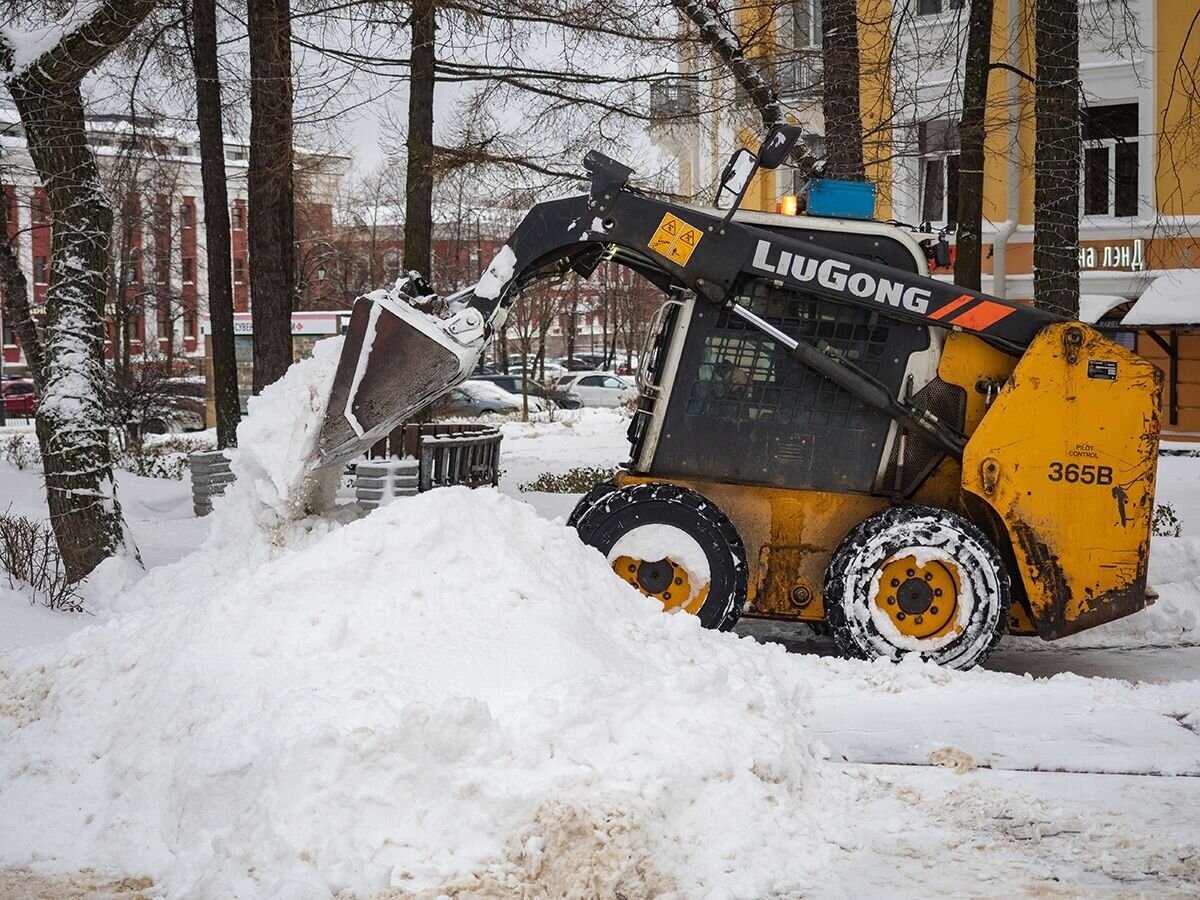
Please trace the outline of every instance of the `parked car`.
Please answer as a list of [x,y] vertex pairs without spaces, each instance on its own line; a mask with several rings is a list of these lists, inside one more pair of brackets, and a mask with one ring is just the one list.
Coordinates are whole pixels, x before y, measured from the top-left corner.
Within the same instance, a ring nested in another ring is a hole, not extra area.
[[481,362],[476,367],[472,374],[472,378],[476,378],[485,375],[494,375],[503,374],[501,370],[498,366]]
[[[584,405],[576,394],[564,393],[560,395],[557,391],[551,392],[531,378],[528,382],[528,393],[531,398],[540,398],[544,400],[553,400],[558,407],[566,409],[576,409]],[[522,396],[525,380],[518,374],[478,376],[475,380],[489,382],[518,397]]]
[[556,385],[556,392],[573,393],[579,396],[585,406],[608,407],[616,407],[637,398],[637,390],[629,381],[612,372],[580,372],[561,376]]
[[6,416],[13,417],[32,417],[36,408],[36,400],[33,383],[19,378],[10,380],[6,378],[0,385],[0,393],[3,397]]
[[522,361],[520,355],[507,357],[508,370],[507,374],[516,375],[526,374],[536,379],[543,377],[550,380],[554,380],[566,373],[566,369],[551,359],[543,360],[540,364],[535,357],[530,357]]
[[[523,400],[521,396],[513,394],[490,382],[481,380],[466,380],[433,403],[433,414],[440,416],[480,416],[488,413],[505,414],[520,412],[523,407]],[[546,401],[539,397],[529,396],[529,412],[545,411]]]
[[587,371],[594,371],[598,368],[598,364],[594,363],[589,360],[586,360],[576,357],[565,361],[564,366],[566,370],[570,372]]
[[599,369],[605,365],[606,357],[602,354],[592,353],[576,353],[573,358],[579,362],[589,365],[593,369]]
[[143,432],[149,434],[166,434],[204,430],[206,426],[206,413],[204,401],[182,396],[173,397],[166,401],[158,411],[147,416],[142,427]]

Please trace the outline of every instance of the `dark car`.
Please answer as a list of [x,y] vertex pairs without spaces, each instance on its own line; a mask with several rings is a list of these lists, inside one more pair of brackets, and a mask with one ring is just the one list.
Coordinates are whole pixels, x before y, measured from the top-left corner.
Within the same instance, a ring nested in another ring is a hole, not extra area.
[[[568,409],[576,409],[582,407],[582,402],[576,395],[565,393],[552,393],[533,380],[528,380],[528,394],[533,397],[550,398],[561,408]],[[507,374],[477,376],[476,380],[489,382],[516,396],[522,396],[525,381],[521,375]]]
[[571,372],[584,371],[592,371],[599,368],[599,364],[587,359],[577,357],[566,361],[565,360],[564,365],[567,370]]
[[36,399],[32,382],[21,380],[4,380],[0,385],[0,393],[3,397],[6,416],[29,417],[33,415],[36,407]]
[[[431,408],[436,417],[456,416],[479,416],[490,413],[504,415],[521,412],[524,405],[522,397],[514,395],[493,383],[473,379],[465,381],[434,401]],[[542,412],[547,402],[531,395],[529,401],[529,412]]]

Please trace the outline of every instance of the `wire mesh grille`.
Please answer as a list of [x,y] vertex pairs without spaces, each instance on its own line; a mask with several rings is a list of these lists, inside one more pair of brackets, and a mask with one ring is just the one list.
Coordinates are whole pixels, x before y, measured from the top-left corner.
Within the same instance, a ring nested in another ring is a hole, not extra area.
[[[868,423],[868,406],[840,387],[790,357],[787,349],[727,311],[722,311],[704,341],[702,356],[687,404],[687,414],[739,421],[772,421],[783,424],[820,426],[861,431]],[[770,282],[757,281],[735,300],[784,332],[814,345],[829,345],[868,374],[878,376],[885,354],[889,328],[885,320],[868,310],[820,301],[810,295],[775,288]]]
[[[898,440],[894,443],[885,475],[880,488],[886,491],[896,491],[905,495],[916,489],[924,480],[926,476],[945,456],[945,450],[911,433],[903,444],[904,452],[903,469],[900,473],[901,484],[897,484],[897,471],[899,467],[902,442]],[[952,427],[961,430],[965,419],[966,393],[961,387],[946,382],[939,378],[935,378],[913,395],[911,399],[914,406],[927,410]]]

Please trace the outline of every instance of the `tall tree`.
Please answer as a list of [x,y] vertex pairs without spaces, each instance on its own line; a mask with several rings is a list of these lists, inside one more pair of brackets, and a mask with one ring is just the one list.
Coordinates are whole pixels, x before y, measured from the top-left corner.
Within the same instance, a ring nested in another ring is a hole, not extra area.
[[1041,308],[1077,316],[1079,307],[1078,230],[1080,212],[1079,193],[1081,157],[1078,0],[1034,0],[1034,32],[1036,67],[1035,112],[1036,121],[1034,215],[1034,303]]
[[820,0],[823,26],[822,51],[824,73],[822,99],[825,123],[826,175],[831,178],[859,181],[865,180],[862,123],[859,86],[860,68],[857,4],[856,0]]
[[250,100],[251,118],[248,181],[250,282],[253,326],[254,390],[256,394],[283,375],[292,362],[291,316],[295,287],[295,234],[290,0],[248,0],[248,26],[251,78]]
[[411,40],[407,153],[407,189],[405,211],[404,269],[430,275],[432,236],[432,199],[434,183],[433,162],[433,106],[436,75],[436,3],[432,0],[413,0],[410,21]]
[[24,127],[28,149],[49,200],[52,225],[52,250],[43,374],[35,425],[42,453],[50,519],[69,580],[84,579],[103,559],[129,549],[110,458],[105,402],[104,315],[108,284],[108,253],[113,214],[101,187],[96,161],[86,139],[81,82],[147,17],[156,0],[107,0],[98,4],[82,4],[50,28],[18,39],[11,28],[0,32],[0,66]]
[[218,70],[216,0],[193,0],[192,16],[193,36],[193,62],[196,79],[197,117],[201,156],[201,173],[203,188],[209,310],[213,363],[213,377],[218,448],[236,446],[236,431],[240,416],[234,337],[234,309],[231,267],[231,232],[223,139],[220,78]]
[[960,127],[960,160],[958,194],[958,225],[955,264],[955,284],[975,290],[981,290],[981,244],[984,168],[985,117],[991,50],[994,0],[972,0],[969,13],[967,42],[963,79],[963,106]]

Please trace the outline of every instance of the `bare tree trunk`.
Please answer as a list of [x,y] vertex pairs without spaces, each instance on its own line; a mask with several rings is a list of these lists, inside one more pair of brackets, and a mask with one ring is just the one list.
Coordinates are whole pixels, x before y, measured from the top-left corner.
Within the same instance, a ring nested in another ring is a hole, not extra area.
[[1036,76],[1035,113],[1036,119],[1034,221],[1034,302],[1038,307],[1072,316],[1079,315],[1078,231],[1080,210],[1079,191],[1081,148],[1079,94],[1079,24],[1077,0],[1035,0],[1035,26]]
[[177,306],[175,295],[168,284],[167,293],[167,320],[168,324],[167,333],[167,347],[165,356],[166,366],[166,371],[171,374],[174,370],[175,350],[174,337],[175,339],[174,325],[179,318],[179,310],[182,304],[181,297]]
[[860,68],[857,6],[855,0],[820,0],[823,20],[822,51],[824,73],[823,104],[826,154],[825,175],[831,178],[858,181],[865,181],[862,126],[859,90]]
[[292,362],[291,315],[295,291],[293,135],[289,0],[248,0],[248,16],[251,74],[251,125],[248,179],[249,223],[249,252],[254,368],[253,383],[255,394],[282,376]]
[[205,226],[209,316],[212,347],[217,440],[218,448],[236,447],[236,431],[240,418],[234,335],[234,310],[231,268],[231,235],[223,140],[221,93],[217,60],[216,0],[193,0],[194,60],[197,101],[197,122],[200,142]]
[[5,309],[8,321],[20,342],[37,395],[43,393],[45,378],[42,344],[31,310],[28,283],[20,264],[16,248],[9,239],[7,198],[0,196],[0,228],[0,281],[3,285]]
[[971,0],[968,25],[967,45],[963,79],[963,108],[960,129],[960,163],[958,193],[958,223],[955,264],[955,284],[974,290],[981,290],[981,243],[984,170],[985,112],[986,107],[994,0]]
[[568,363],[573,361],[576,349],[578,318],[579,290],[578,285],[579,279],[572,279],[572,294],[567,319],[565,356]]
[[404,268],[429,274],[431,262],[433,169],[433,106],[436,71],[436,6],[434,0],[413,0],[411,12],[411,31],[412,39],[410,75],[407,147],[407,189],[404,233]]
[[36,414],[36,429],[41,447],[50,519],[69,580],[76,582],[87,576],[103,559],[119,553],[125,544],[125,531],[113,476],[108,440],[103,333],[112,211],[104,198],[94,157],[86,145],[84,112],[79,80],[39,77],[42,70],[34,68],[9,84],[24,126],[28,149],[48,194],[53,224],[51,278],[47,294],[45,376]]

